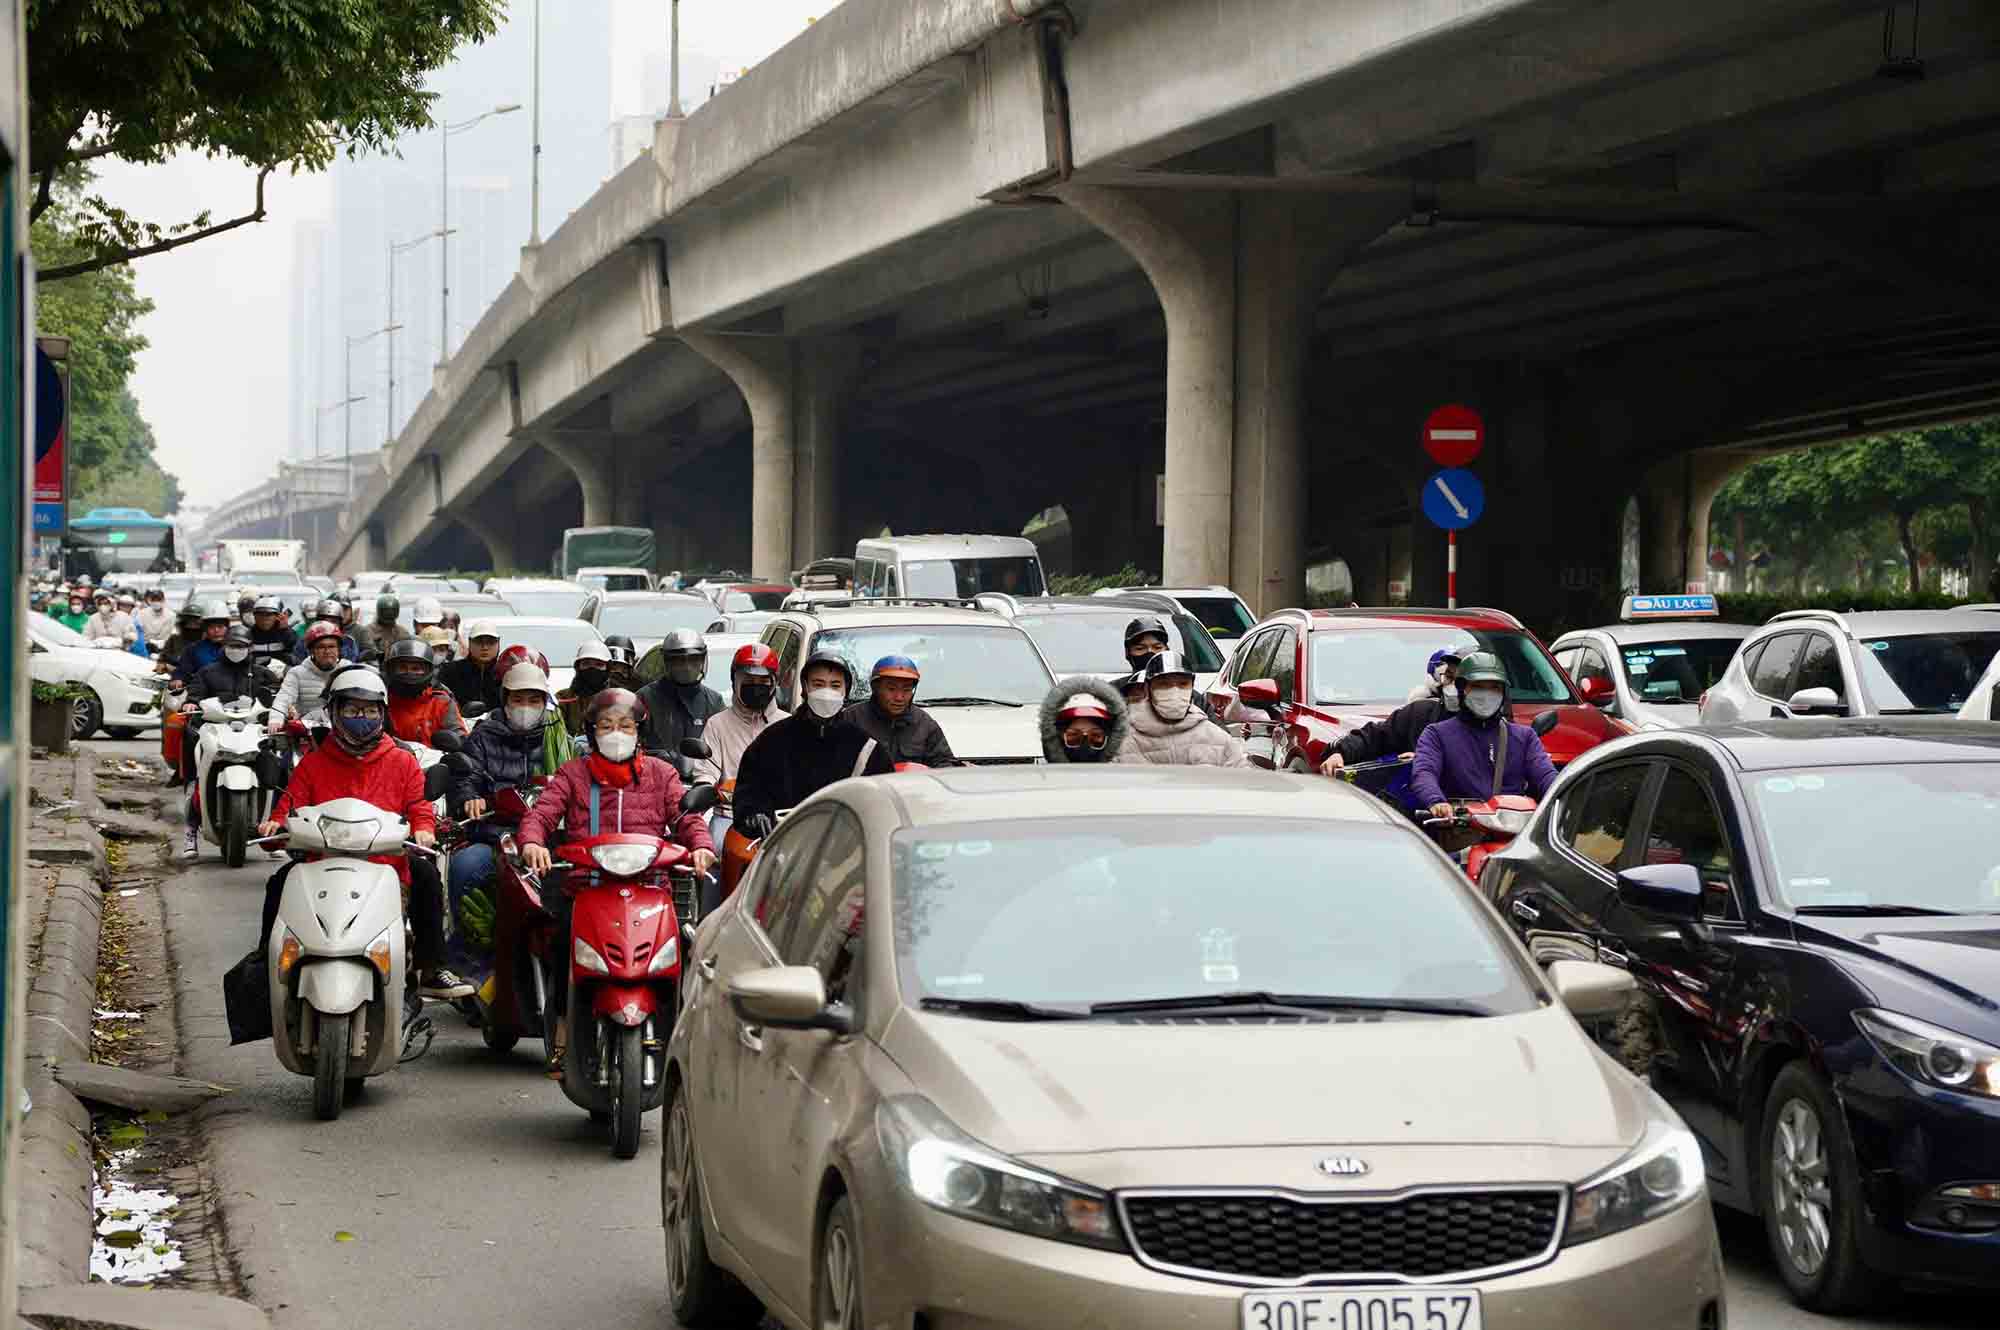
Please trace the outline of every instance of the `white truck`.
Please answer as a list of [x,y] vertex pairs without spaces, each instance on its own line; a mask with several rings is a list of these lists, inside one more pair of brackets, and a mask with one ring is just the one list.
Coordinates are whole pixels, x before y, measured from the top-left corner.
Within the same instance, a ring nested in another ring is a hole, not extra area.
[[296,583],[303,572],[306,545],[303,540],[226,540],[219,542],[219,572],[224,579],[240,583],[252,583],[258,581],[280,581]]

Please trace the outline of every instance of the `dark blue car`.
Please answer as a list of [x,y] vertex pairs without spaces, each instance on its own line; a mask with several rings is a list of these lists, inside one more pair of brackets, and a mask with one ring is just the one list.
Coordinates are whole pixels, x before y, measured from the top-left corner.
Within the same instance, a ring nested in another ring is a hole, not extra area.
[[1597,1032],[1603,1044],[1672,1102],[1703,1143],[1714,1200],[1762,1217],[1777,1266],[1801,1305],[1828,1312],[1861,1308],[1894,1280],[2000,1289],[2000,725],[1947,719],[1787,720],[1648,733],[1598,748],[1567,770],[1525,833],[1484,867],[1481,886],[1540,959],[1590,958],[1628,967],[1640,990],[1629,1011]]

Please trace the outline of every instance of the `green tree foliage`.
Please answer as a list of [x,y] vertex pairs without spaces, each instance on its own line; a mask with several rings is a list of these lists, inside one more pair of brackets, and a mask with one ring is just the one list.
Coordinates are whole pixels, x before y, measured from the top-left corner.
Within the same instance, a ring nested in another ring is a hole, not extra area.
[[106,158],[155,164],[188,150],[237,160],[258,170],[254,201],[247,211],[218,222],[209,210],[191,219],[139,219],[98,196],[83,199],[75,223],[85,253],[42,271],[44,282],[55,281],[198,241],[264,219],[264,182],[275,169],[321,171],[341,152],[382,149],[403,133],[433,124],[424,76],[449,62],[460,45],[492,35],[506,0],[27,0],[30,150],[38,190],[30,215],[37,220],[54,205],[56,187],[75,166]]
[[[154,308],[152,302],[138,295],[130,268],[105,268],[41,290],[37,302],[37,333],[69,339],[70,406],[69,437],[73,510],[81,511],[93,506],[138,506],[160,515],[177,510],[180,498],[179,481],[160,468],[153,456],[154,436],[127,385],[148,340],[138,331],[139,321]],[[52,192],[52,205],[32,227],[31,244],[38,267],[71,262],[91,251],[73,225],[84,184],[79,173]]]

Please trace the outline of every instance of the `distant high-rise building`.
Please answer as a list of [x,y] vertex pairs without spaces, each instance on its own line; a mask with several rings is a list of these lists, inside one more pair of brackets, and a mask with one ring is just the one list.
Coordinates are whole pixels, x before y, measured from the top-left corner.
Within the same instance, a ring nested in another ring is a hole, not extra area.
[[312,455],[317,410],[325,401],[324,357],[327,329],[335,314],[321,294],[338,289],[331,232],[327,222],[315,220],[294,223],[289,319],[289,370],[292,384],[291,407],[282,455],[293,461],[305,460]]

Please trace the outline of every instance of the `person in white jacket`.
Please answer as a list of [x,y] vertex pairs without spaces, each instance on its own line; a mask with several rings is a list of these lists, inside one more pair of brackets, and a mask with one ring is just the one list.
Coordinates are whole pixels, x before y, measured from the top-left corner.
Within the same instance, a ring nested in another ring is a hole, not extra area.
[[767,727],[787,714],[775,703],[775,680],[777,661],[774,651],[758,642],[740,647],[731,663],[731,705],[707,720],[702,735],[713,753],[710,762],[695,764],[697,778],[706,775],[720,782],[734,780],[744,752]]
[[130,614],[116,610],[111,593],[100,591],[95,596],[96,611],[80,630],[85,637],[93,639],[115,639],[128,647],[137,639],[137,628]]
[[321,707],[327,684],[344,663],[341,653],[342,632],[332,623],[317,622],[308,629],[305,640],[307,657],[287,672],[271,707],[268,729],[271,733],[281,732],[290,719],[301,719]]

